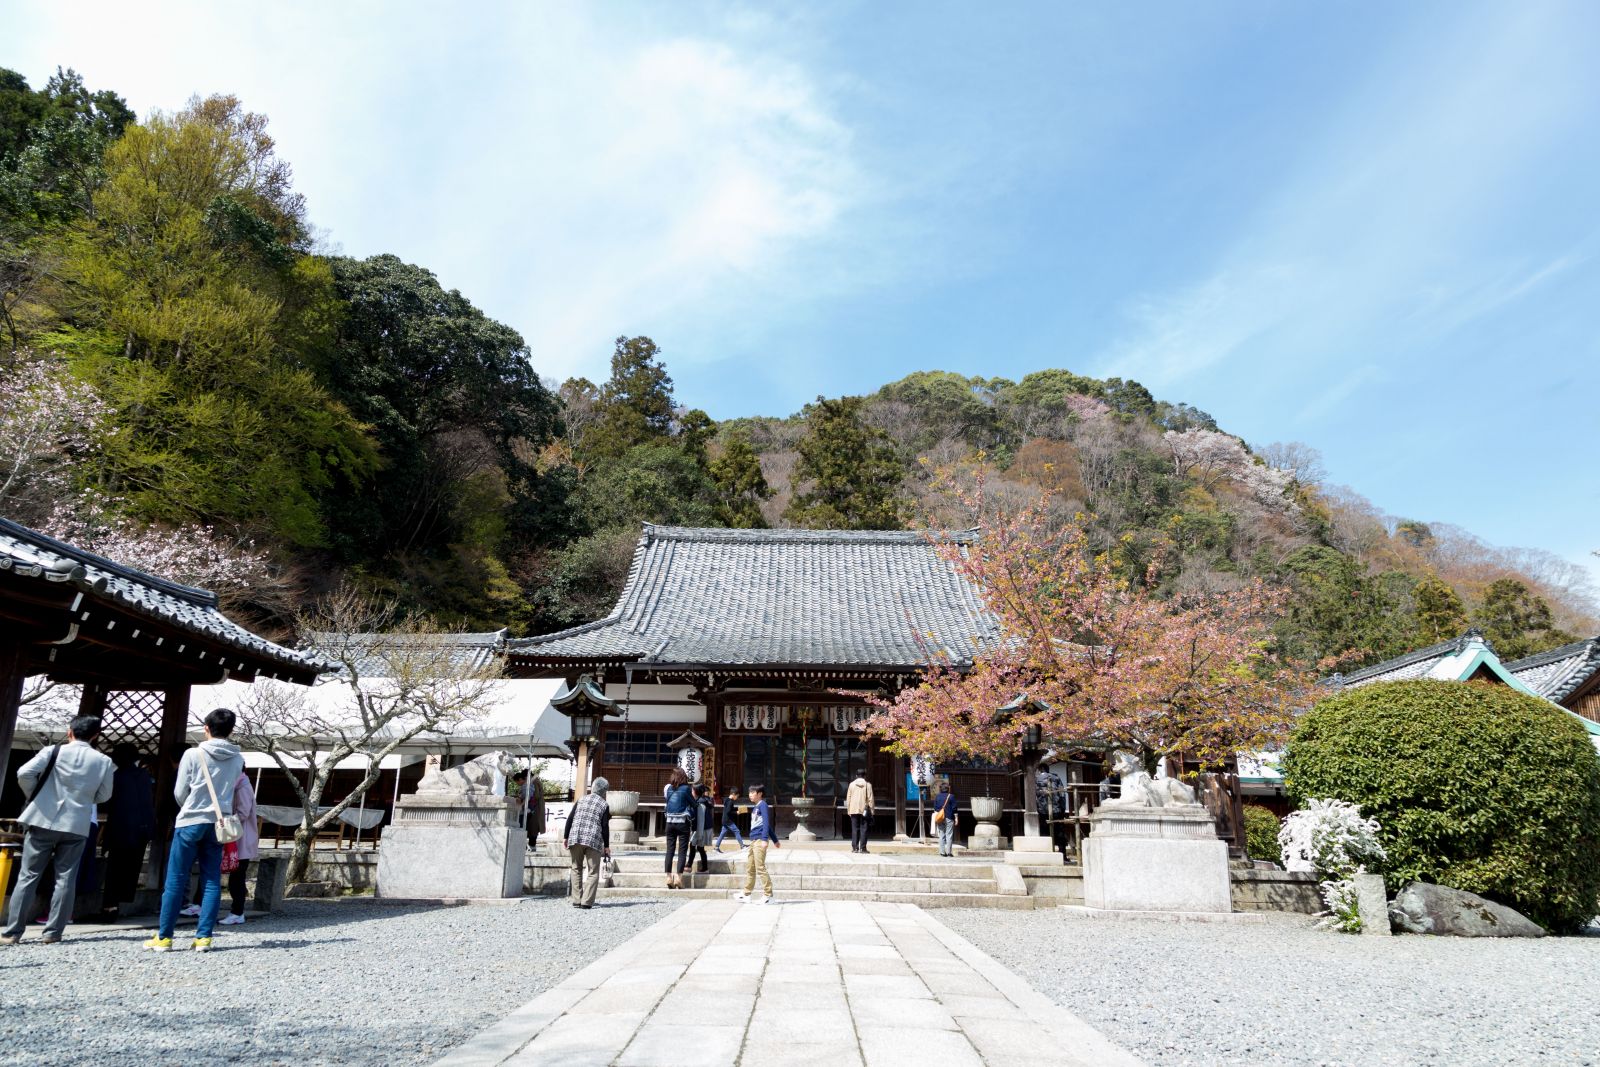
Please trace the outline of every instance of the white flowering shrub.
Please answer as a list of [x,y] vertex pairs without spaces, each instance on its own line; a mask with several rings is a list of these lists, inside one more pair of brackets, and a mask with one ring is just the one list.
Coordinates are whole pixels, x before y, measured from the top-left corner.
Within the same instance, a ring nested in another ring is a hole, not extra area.
[[1351,933],[1359,933],[1363,927],[1357,903],[1357,893],[1354,881],[1350,879],[1334,879],[1320,883],[1319,892],[1329,913],[1319,925],[1325,928]]
[[1313,799],[1285,819],[1278,836],[1286,870],[1314,873],[1319,880],[1319,891],[1329,912],[1322,925],[1345,932],[1359,932],[1362,925],[1357,906],[1357,895],[1352,876],[1381,866],[1387,857],[1378,836],[1380,828],[1377,820],[1363,817],[1357,805],[1334,799]]
[[1334,799],[1313,799],[1285,819],[1278,835],[1286,870],[1313,873],[1320,879],[1338,878],[1380,867],[1386,858],[1383,847],[1378,838],[1379,825],[1375,819],[1364,818],[1355,804]]

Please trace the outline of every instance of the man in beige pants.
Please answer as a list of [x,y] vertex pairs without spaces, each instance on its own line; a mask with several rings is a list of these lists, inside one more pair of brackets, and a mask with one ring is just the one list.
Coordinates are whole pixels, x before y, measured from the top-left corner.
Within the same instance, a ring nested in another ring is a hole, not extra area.
[[601,856],[609,857],[609,807],[606,797],[609,783],[604,777],[596,777],[589,787],[589,792],[575,805],[566,822],[563,842],[569,853],[571,862],[569,895],[572,905],[584,910],[593,906],[600,879]]
[[757,900],[757,904],[766,904],[771,900],[773,893],[772,881],[766,867],[767,847],[781,847],[776,834],[770,809],[764,798],[765,790],[763,785],[751,785],[748,794],[751,806],[751,830],[747,861],[747,870],[744,891],[735,897],[742,903],[752,898],[758,874],[762,881],[765,895]]

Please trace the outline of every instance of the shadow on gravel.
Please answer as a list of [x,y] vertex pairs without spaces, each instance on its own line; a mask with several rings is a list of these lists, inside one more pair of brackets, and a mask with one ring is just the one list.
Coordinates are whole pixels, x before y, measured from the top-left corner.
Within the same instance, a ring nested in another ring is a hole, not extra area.
[[344,943],[355,943],[358,939],[350,937],[330,937],[313,940],[306,939],[292,940],[265,940],[250,944],[238,944],[230,946],[218,945],[213,947],[212,953],[241,951],[244,952],[256,952],[266,950],[294,950],[318,947],[324,947]]

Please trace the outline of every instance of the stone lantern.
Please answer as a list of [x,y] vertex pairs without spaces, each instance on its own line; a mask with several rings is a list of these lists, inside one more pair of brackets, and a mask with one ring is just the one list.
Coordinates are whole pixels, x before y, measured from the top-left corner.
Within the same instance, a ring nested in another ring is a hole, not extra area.
[[[1041,865],[1065,862],[1065,858],[1054,851],[1051,838],[1040,830],[1037,803],[1037,767],[1044,750],[1042,731],[1037,722],[1029,722],[1025,728],[1019,756],[1023,775],[1023,835],[1012,839],[1012,849],[1005,855],[1008,862],[1026,865]],[[1034,715],[1049,710],[1049,706],[1022,693],[997,711],[997,720],[1003,725],[1022,715]]]

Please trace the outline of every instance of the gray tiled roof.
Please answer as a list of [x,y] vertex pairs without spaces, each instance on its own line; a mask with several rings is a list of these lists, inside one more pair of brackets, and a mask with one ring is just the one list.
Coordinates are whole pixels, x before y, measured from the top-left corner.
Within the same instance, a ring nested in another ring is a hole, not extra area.
[[[386,653],[388,649],[403,645],[443,649],[451,666],[468,670],[480,669],[492,664],[507,632],[503,630],[484,632],[407,634],[401,633],[353,633],[341,638],[335,635],[313,631],[308,637],[309,644],[326,652],[342,640],[349,643],[356,668],[364,677],[384,677],[392,668],[392,660]],[[365,646],[374,646],[370,654],[364,652]]]
[[1326,681],[1336,686],[1351,687],[1373,683],[1408,680],[1424,677],[1442,659],[1459,654],[1475,633],[1469,633],[1432,646],[1416,650],[1348,674],[1336,674]]
[[1506,665],[1511,673],[1536,693],[1554,702],[1561,703],[1600,670],[1600,637],[1594,637],[1521,659]]
[[56,583],[67,583],[92,597],[104,599],[129,612],[167,624],[249,656],[255,669],[271,674],[280,669],[297,676],[322,673],[327,667],[315,658],[271,642],[227,618],[218,610],[215,592],[183,585],[125,566],[0,517],[0,568],[21,576]]
[[[604,619],[554,634],[506,642],[512,656],[573,661],[616,659],[661,664],[751,665],[786,664],[916,668],[944,655],[963,663],[997,639],[998,629],[973,585],[960,576],[925,535],[907,532],[702,529],[645,525],[624,590],[613,612]],[[944,543],[967,546],[977,538],[973,531],[937,535]]]

